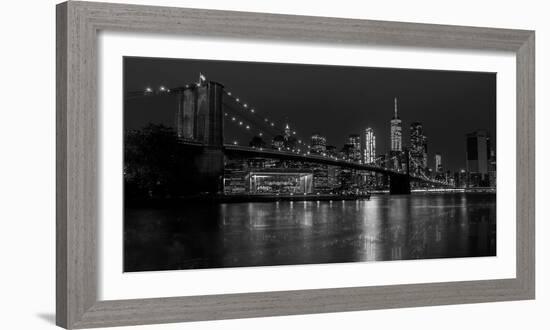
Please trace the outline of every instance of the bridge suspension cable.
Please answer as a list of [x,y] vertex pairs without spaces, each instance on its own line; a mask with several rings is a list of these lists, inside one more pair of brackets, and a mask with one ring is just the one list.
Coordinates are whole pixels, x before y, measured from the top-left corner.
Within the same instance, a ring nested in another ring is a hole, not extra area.
[[[290,134],[295,139],[298,145],[297,149],[285,151],[286,152],[308,155],[311,147],[295,130],[290,130],[289,123],[285,123],[286,127],[282,128],[277,123],[277,121],[267,116],[262,116],[258,109],[232,93],[231,91],[224,90],[225,95],[241,108],[236,110],[229,102],[224,102],[225,109],[224,112],[224,119],[239,128],[248,133],[262,137],[269,136],[274,137],[278,135]],[[174,95],[183,88],[169,88],[165,86],[160,86],[156,89],[148,87],[141,91],[126,92],[125,98],[129,99],[150,96],[163,96]],[[420,171],[420,177],[413,175],[412,176],[432,183],[449,185],[443,181],[431,179],[424,173]],[[339,160],[343,160],[348,162],[352,162],[352,160],[342,158],[332,155],[327,155],[323,157]],[[371,166],[386,170],[390,170],[388,167],[375,164]],[[408,158],[417,166],[419,165],[416,160]],[[389,160],[395,160],[398,156],[393,156]],[[234,140],[232,144],[238,144],[238,141]],[[201,78],[202,82],[206,78]],[[397,168],[395,172],[400,172]],[[185,88],[190,87],[187,84]]]
[[[286,127],[282,128],[277,124],[275,120],[271,119],[267,116],[260,116],[260,112],[253,106],[231,92],[224,89],[225,94],[230,98],[237,104],[241,106],[242,112],[255,118],[255,122],[256,121],[263,124],[264,130],[272,130],[276,131],[281,135],[285,135]],[[299,135],[296,130],[290,130],[290,135],[294,137],[296,141],[302,148],[306,148],[309,150],[311,147],[304,138]],[[289,122],[284,124],[289,125]]]

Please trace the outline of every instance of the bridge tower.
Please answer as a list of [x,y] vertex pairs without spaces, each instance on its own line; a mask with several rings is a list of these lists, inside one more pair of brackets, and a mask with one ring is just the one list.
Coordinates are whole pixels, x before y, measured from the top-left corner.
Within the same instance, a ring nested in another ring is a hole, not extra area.
[[202,76],[198,83],[178,90],[178,105],[176,117],[176,133],[181,142],[189,144],[195,144],[192,160],[192,176],[197,180],[193,184],[199,192],[217,193],[221,190],[224,165],[223,142],[223,110],[222,106],[224,86],[214,81],[207,81]]

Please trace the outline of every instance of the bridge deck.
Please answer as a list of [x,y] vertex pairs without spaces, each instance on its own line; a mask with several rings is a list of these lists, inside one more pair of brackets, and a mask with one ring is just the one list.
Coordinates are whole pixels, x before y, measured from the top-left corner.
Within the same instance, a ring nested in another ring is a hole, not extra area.
[[[241,146],[230,144],[224,144],[223,148],[225,154],[232,155],[239,155],[253,157],[261,157],[277,159],[282,159],[300,161],[314,163],[334,166],[372,172],[380,173],[386,175],[407,175],[404,173],[390,169],[369,164],[362,164],[355,162],[318,155],[298,153],[289,151],[271,149],[269,148],[258,148]],[[427,182],[442,186],[448,186],[448,184],[412,175],[410,175],[410,180]],[[194,147],[204,147],[204,145],[190,141],[182,141],[179,143]]]

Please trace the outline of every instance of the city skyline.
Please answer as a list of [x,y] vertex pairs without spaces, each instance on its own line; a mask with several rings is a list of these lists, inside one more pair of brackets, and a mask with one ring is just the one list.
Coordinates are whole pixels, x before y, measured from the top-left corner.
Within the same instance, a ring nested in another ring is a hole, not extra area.
[[[124,58],[124,272],[231,267],[239,267],[492,256],[496,254],[496,160],[489,137],[495,129],[494,74],[283,64]],[[450,172],[466,166],[469,171]]]
[[[343,67],[312,65],[191,60],[159,59],[125,57],[125,90],[141,90],[150,88],[182,86],[197,79],[198,72],[202,72],[209,80],[218,81],[258,109],[258,112],[273,118],[279,126],[285,124],[287,118],[292,118],[291,128],[298,129],[301,136],[308,139],[315,131],[326,137],[327,145],[343,146],[350,134],[361,134],[366,127],[371,127],[375,133],[377,154],[386,153],[390,148],[390,128],[389,122],[394,114],[395,97],[399,97],[399,116],[402,123],[402,145],[409,145],[408,124],[417,121],[423,123],[426,136],[430,136],[430,148],[427,158],[431,164],[436,151],[441,154],[446,168],[455,172],[466,167],[466,144],[463,139],[468,133],[483,128],[493,137],[496,132],[496,86],[494,74],[485,73],[398,69]],[[150,122],[173,126],[174,118],[172,112],[165,110],[173,107],[175,100],[153,98],[146,100],[126,100],[126,105],[132,108],[134,115],[125,117],[125,127],[138,129]],[[344,83],[332,84],[320,79],[328,71],[333,79]],[[476,121],[467,120],[475,115]],[[291,80],[283,78],[293,76]],[[345,97],[339,96],[345,91]]]

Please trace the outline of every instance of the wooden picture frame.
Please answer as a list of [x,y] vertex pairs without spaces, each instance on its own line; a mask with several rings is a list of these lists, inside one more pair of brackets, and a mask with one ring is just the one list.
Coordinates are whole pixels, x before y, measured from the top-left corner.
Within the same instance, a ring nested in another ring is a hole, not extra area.
[[[57,5],[57,124],[56,205],[57,214],[56,275],[56,323],[64,328],[80,328],[223,319],[330,312],[530,299],[535,296],[535,35],[533,31],[314,17],[116,4],[70,1]],[[98,301],[97,247],[98,243],[98,167],[97,33],[104,30],[276,40],[300,42],[324,42],[360,45],[364,44],[506,51],[515,52],[517,59],[517,172],[516,278],[472,281],[287,291],[108,301]]]

